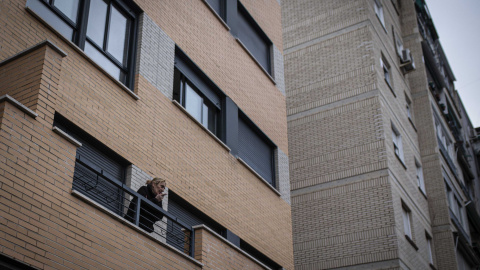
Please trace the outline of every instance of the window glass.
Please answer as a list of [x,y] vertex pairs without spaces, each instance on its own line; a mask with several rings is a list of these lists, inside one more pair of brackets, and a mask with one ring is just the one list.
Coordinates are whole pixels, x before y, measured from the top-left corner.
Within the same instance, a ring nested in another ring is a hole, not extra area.
[[433,261],[432,248],[432,241],[430,237],[427,237],[427,246],[429,258],[429,263],[433,265]]
[[93,41],[100,47],[103,48],[105,28],[106,23],[107,9],[107,5],[104,1],[100,0],[91,0],[90,4],[90,8],[88,20],[87,32],[87,36]]
[[96,63],[98,64],[115,78],[121,80],[119,81],[123,81],[124,75],[116,65],[112,63],[112,61],[106,57],[87,41],[85,44],[85,53],[90,57],[95,60]]
[[202,123],[202,115],[203,99],[197,94],[195,90],[192,89],[188,83],[185,83],[185,109],[197,120],[201,123]]
[[402,207],[402,211],[403,217],[404,227],[405,235],[409,237],[410,238],[412,238],[411,230],[410,215],[409,211]]
[[113,55],[120,63],[124,64],[126,61],[126,55],[125,51],[126,43],[126,35],[128,27],[128,21],[126,17],[122,14],[113,6],[112,6],[110,19],[108,41],[108,47],[107,51]]
[[383,6],[381,4],[379,0],[374,0],[375,4],[375,12],[382,24],[383,25],[385,25],[384,18],[383,10]]
[[205,127],[209,127],[209,116],[208,118],[209,113],[209,109],[207,105],[205,104],[203,104],[202,111],[202,123]]
[[78,4],[79,0],[56,0],[53,5],[57,8],[65,15],[75,23],[76,23],[77,19],[78,8]]

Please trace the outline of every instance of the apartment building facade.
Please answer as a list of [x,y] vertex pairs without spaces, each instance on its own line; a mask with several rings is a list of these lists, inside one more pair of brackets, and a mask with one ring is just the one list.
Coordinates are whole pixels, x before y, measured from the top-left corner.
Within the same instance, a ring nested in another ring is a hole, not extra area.
[[[288,146],[283,69],[281,9],[279,1],[229,0],[148,1],[112,0],[7,0],[0,4],[0,267],[12,269],[293,269],[292,231],[291,226]],[[136,192],[149,179],[159,176],[167,180],[168,194],[159,207]]]
[[470,141],[475,133],[453,83],[455,79],[443,52],[425,2],[420,0],[304,1],[284,0],[282,10],[291,186],[294,256],[295,269],[476,269],[480,258],[477,247],[478,229],[478,164]]

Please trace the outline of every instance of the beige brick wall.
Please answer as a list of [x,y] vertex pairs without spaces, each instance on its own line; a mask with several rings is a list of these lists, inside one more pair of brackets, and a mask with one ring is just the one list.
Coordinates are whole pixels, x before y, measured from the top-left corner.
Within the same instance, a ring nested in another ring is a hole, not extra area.
[[[419,189],[416,177],[415,158],[422,164],[415,115],[409,121],[406,108],[407,97],[414,103],[408,75],[403,74],[394,44],[394,33],[402,37],[401,11],[397,12],[390,1],[381,1],[384,11],[385,25],[381,24],[374,11],[374,1],[282,1],[289,144],[295,266],[300,269],[327,269],[339,267],[363,267],[367,269],[382,269],[389,268],[379,262],[389,262],[401,269],[429,269],[425,231],[432,235],[430,216],[427,199]],[[402,210],[402,200],[409,206],[412,212],[413,237],[418,250],[406,240],[403,227]],[[403,163],[395,156],[392,138],[392,122],[399,131],[402,138],[404,156]],[[386,84],[380,61],[383,56],[390,66],[391,87]],[[361,240],[356,240],[355,235],[363,235]],[[353,185],[355,192],[349,190]]]
[[[39,116],[24,123],[2,117],[2,136],[1,150],[2,166],[0,171],[2,190],[9,189],[2,199],[14,203],[2,209],[3,228],[11,226],[17,229],[0,235],[2,252],[31,264],[35,263],[54,268],[66,268],[93,253],[92,264],[115,268],[130,267],[128,263],[107,262],[101,256],[119,258],[136,262],[141,258],[137,253],[145,253],[145,260],[165,261],[172,268],[197,268],[195,264],[171,254],[162,260],[163,247],[72,196],[71,192],[75,148],[52,132],[53,114],[57,111],[146,173],[152,176],[161,175],[169,180],[169,188],[286,269],[293,269],[291,218],[289,204],[267,186],[140,74],[136,76],[135,92],[141,100],[136,100],[75,48],[25,10],[25,1],[2,1],[0,12],[1,36],[9,38],[0,40],[0,61],[47,39],[67,53],[54,75],[56,80],[53,84],[45,73],[50,69],[50,62],[41,69],[43,80],[56,88],[39,83],[30,91],[42,90],[36,107],[29,107],[35,109]],[[146,12],[200,67],[213,81],[219,85],[278,146],[284,153],[288,153],[286,126],[285,97],[259,68],[218,21],[202,1],[136,1]],[[33,244],[27,255],[18,253],[28,247],[24,240],[12,240],[21,226],[50,233],[62,227],[65,232],[50,236],[39,250]],[[279,21],[278,1],[260,3],[247,3],[247,8],[265,8],[270,4],[277,13],[268,15],[275,20],[257,19],[276,46],[281,48],[281,27],[274,21]],[[33,199],[40,202],[37,207],[20,205],[21,200],[40,188],[48,190],[37,193]],[[92,241],[94,235],[103,234],[108,227],[115,228],[111,235]],[[26,136],[13,138],[12,130],[28,130]],[[58,255],[60,247],[65,247],[66,252],[76,252],[76,256]],[[69,235],[68,230],[81,226],[83,233]],[[63,205],[76,207],[58,213]],[[103,227],[94,232],[90,224]],[[103,241],[112,241],[105,247],[100,247]],[[126,240],[121,252],[115,252],[122,244]],[[151,247],[154,251],[144,251],[144,246]],[[17,181],[29,181],[19,186]]]

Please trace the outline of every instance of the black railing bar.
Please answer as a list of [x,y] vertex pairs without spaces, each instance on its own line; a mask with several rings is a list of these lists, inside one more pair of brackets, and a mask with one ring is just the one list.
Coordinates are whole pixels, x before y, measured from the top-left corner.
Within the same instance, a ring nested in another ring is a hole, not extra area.
[[111,179],[111,178],[94,169],[96,167],[95,165],[79,155],[77,155],[77,162],[78,162],[86,167],[90,169],[90,167],[94,171],[101,174],[106,180],[119,187],[131,195],[138,198],[161,212],[164,216],[167,216],[170,220],[174,221],[189,230],[192,231],[192,229],[189,225],[178,219],[178,218],[164,210],[164,209],[159,207],[155,204],[147,199],[143,199],[141,195],[134,191],[132,189],[121,182],[115,179]]
[[141,195],[134,191],[129,187],[121,182],[115,179],[111,179],[108,175],[104,175],[103,172],[95,169],[96,165],[87,160],[79,155],[77,155],[77,162],[84,166],[88,169],[92,169],[95,172],[100,173],[105,180],[109,181],[113,184],[119,187],[131,195],[138,198],[161,212],[165,216],[171,220],[181,225],[190,231],[192,231],[192,227],[180,220],[178,218],[164,210],[164,209],[159,207],[155,204],[147,199],[143,199]]

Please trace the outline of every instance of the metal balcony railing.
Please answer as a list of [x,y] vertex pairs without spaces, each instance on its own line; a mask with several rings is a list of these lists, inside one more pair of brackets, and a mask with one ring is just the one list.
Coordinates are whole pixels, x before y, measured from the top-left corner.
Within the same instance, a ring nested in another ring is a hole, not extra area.
[[168,244],[181,252],[193,257],[194,251],[194,232],[192,227],[153,203],[124,184],[110,176],[110,175],[87,160],[78,157],[76,161],[73,183],[73,189],[78,191],[96,202],[117,215],[123,217],[129,222],[148,232],[153,237],[160,241]]

